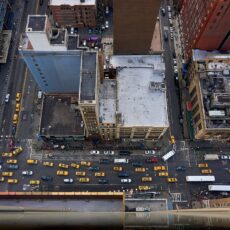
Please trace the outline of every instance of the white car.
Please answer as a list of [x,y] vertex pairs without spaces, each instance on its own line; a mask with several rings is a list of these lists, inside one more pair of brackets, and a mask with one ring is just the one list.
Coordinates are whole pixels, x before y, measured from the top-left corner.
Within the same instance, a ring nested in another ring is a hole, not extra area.
[[170,26],[173,26],[173,22],[172,19],[169,19],[169,22]]
[[175,58],[173,58],[173,63],[175,67],[177,64],[177,62]]
[[147,155],[154,155],[156,152],[153,150],[146,150],[145,153]]
[[114,155],[114,151],[110,150],[105,150],[104,153],[104,155]]
[[169,13],[170,11],[171,13],[171,6],[168,5],[167,8]]
[[226,160],[230,158],[226,155],[222,155],[221,154],[220,159],[225,160]]
[[121,179],[121,183],[131,183],[133,181],[130,179]]
[[97,150],[91,150],[90,153],[92,155],[97,155],[101,153]]
[[10,93],[6,94],[5,99],[6,104],[8,101],[9,103],[10,94],[8,94]]
[[178,73],[178,69],[177,66],[174,66],[174,73]]
[[31,176],[33,175],[33,171],[22,171],[22,175]]
[[73,179],[71,178],[67,178],[63,180],[65,184],[66,183],[73,183]]
[[168,18],[171,19],[172,17],[172,15],[169,11],[168,13]]
[[106,6],[105,13],[107,16],[109,13],[109,8],[110,7]]
[[109,28],[109,21],[105,21],[105,28]]

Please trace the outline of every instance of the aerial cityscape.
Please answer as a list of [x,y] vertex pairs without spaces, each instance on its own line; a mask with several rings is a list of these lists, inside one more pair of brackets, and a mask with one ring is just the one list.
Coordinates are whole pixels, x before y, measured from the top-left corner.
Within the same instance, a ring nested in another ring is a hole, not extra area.
[[[26,224],[46,226],[50,219],[49,212],[63,212],[66,216],[55,216],[57,227],[70,218],[73,224],[81,227],[95,225],[101,229],[105,226],[116,229],[129,229],[149,227],[159,229],[193,229],[194,225],[203,229],[230,229],[230,12],[230,0],[0,0],[0,188],[0,226],[6,226],[18,219],[18,227]],[[27,216],[26,212],[31,212],[32,224]],[[83,213],[91,213],[87,221]],[[77,217],[68,216],[69,213],[76,213]],[[17,214],[23,210],[23,218]],[[5,213],[16,212],[6,217]]]

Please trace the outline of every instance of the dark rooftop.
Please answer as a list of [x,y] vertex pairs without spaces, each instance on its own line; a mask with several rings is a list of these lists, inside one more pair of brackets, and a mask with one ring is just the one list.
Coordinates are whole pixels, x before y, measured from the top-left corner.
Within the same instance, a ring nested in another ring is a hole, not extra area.
[[27,29],[28,32],[30,27],[32,30],[33,31],[44,31],[45,27],[46,16],[45,15],[41,15],[35,16],[29,15]]
[[70,50],[76,50],[78,47],[79,40],[79,36],[77,35],[68,35],[67,49]]
[[96,64],[97,56],[95,52],[84,52],[82,56],[82,63],[81,90],[80,100],[95,100],[95,95],[96,77]]
[[77,97],[63,96],[45,96],[43,104],[43,113],[41,123],[40,131],[40,135],[59,136],[63,137],[64,136],[84,136],[84,130],[82,117],[80,111],[76,107],[76,103],[71,103],[71,98],[75,102],[77,101]]
[[66,31],[64,30],[53,28],[52,31],[52,37],[50,39],[50,44],[64,44]]

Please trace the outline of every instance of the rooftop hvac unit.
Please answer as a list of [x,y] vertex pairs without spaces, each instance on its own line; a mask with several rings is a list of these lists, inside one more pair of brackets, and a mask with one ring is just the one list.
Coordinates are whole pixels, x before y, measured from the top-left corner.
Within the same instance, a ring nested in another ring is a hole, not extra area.
[[223,75],[225,76],[229,76],[230,74],[230,70],[226,69],[224,70],[223,71]]

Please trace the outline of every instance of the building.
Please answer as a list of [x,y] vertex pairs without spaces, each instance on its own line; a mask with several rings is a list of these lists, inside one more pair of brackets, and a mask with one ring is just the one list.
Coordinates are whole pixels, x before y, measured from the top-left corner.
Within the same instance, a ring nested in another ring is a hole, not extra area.
[[78,41],[78,36],[75,34],[68,34],[67,29],[62,29],[52,28],[46,15],[29,15],[28,18],[26,28],[26,34],[22,34],[21,43],[19,47],[19,51],[40,88],[43,92],[55,94],[55,93],[70,94],[74,94],[79,93],[79,89],[81,66],[82,50],[79,50]]
[[99,99],[99,128],[102,139],[108,140],[115,139],[148,140],[157,140],[165,133],[169,126],[168,121],[166,94],[166,90],[164,80],[164,76],[165,66],[161,55],[115,55],[110,58],[110,68],[116,70],[116,80],[105,79],[101,85]]
[[230,19],[230,2],[225,0],[211,0],[207,1],[199,0],[184,0],[181,7],[180,14],[180,21],[182,29],[183,44],[185,53],[185,59],[189,59],[192,54],[192,49],[213,50],[230,50]]
[[96,24],[97,9],[96,0],[50,0],[49,6],[51,14],[53,18],[54,22],[57,26],[66,28],[67,27],[75,27],[79,28],[88,27],[95,27],[97,23]]
[[114,43],[114,55],[124,54],[129,55],[138,54],[149,54],[152,39],[155,26],[159,12],[160,0],[115,0],[113,3],[113,21]]
[[9,49],[12,32],[11,30],[6,30],[7,28],[5,21],[6,17],[9,18],[10,18],[9,16],[7,17],[6,15],[12,15],[12,13],[10,11],[10,5],[8,1],[9,0],[0,0],[0,63],[6,63]]
[[193,129],[194,129],[195,139],[204,139],[229,140],[230,136],[230,122],[229,118],[230,114],[230,54],[222,54],[216,51],[214,52],[210,52],[198,50],[193,50],[192,61],[188,74],[189,80],[189,90],[191,105]]

